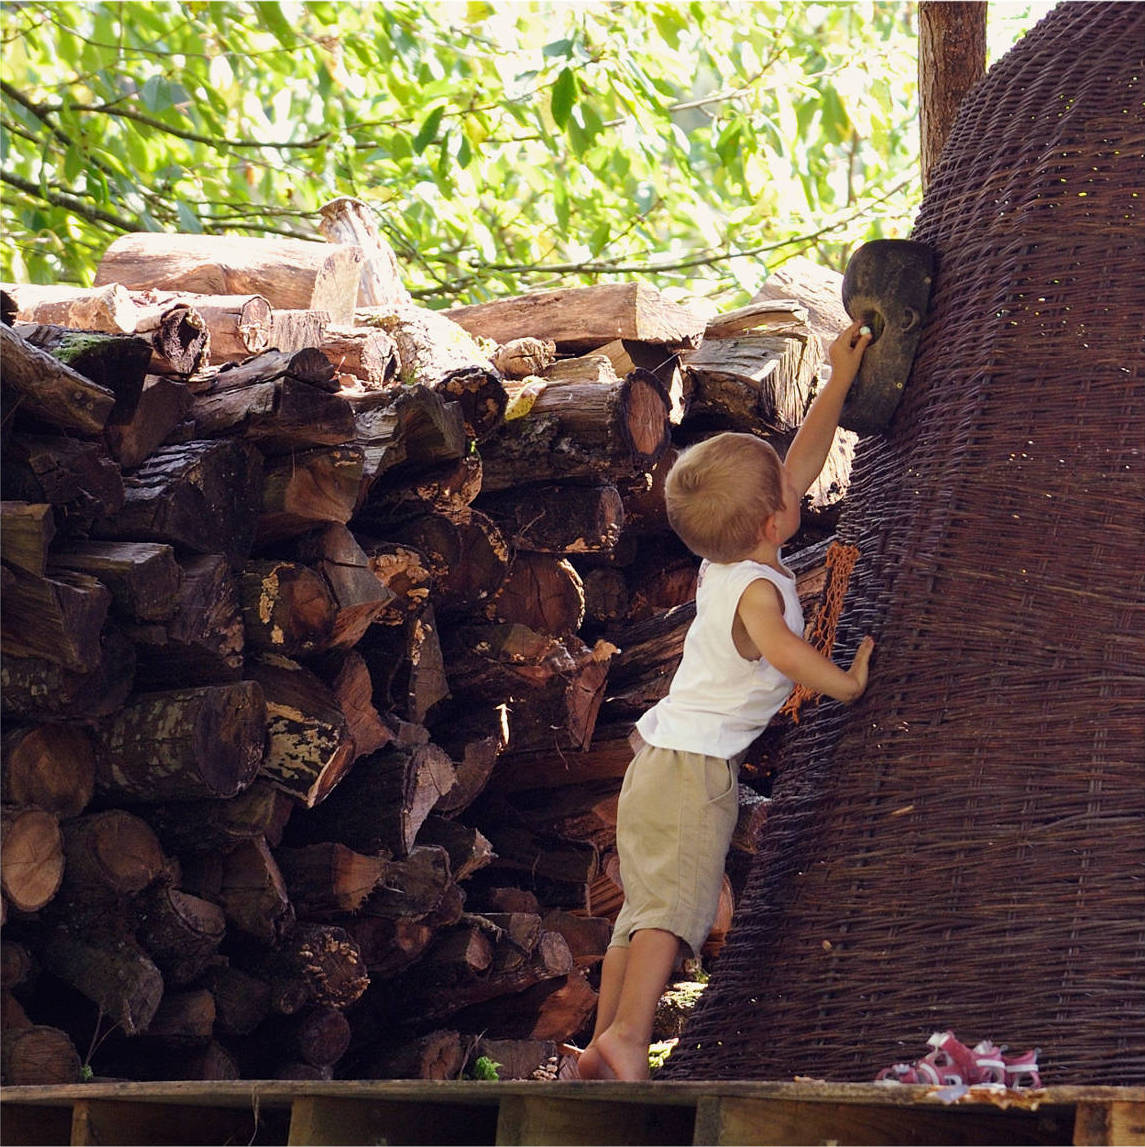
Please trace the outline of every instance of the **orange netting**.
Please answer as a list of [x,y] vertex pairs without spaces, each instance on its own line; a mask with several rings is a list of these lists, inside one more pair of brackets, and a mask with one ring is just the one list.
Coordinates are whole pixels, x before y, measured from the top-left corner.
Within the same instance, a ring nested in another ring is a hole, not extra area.
[[[833,649],[837,627],[851,573],[859,556],[858,547],[834,542],[829,546],[825,560],[827,570],[825,586],[808,637],[809,642],[825,656],[830,657]],[[797,685],[779,713],[792,717],[792,722],[798,724],[800,708],[803,704],[818,697],[818,692],[802,685]]]

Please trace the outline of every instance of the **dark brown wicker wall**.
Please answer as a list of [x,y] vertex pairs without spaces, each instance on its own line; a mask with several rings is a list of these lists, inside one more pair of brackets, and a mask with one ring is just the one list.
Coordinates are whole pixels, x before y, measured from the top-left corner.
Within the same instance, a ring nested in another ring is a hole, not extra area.
[[855,708],[824,704],[790,737],[762,849],[710,987],[664,1072],[668,1078],[868,1079],[888,1063],[919,1058],[932,1031],[950,1027],[966,1042],[989,1036],[1016,1051],[1039,1045],[1045,1083],[1143,1083],[1145,1078],[1145,300],[1145,118],[1142,113],[1145,4],[1070,3],[1059,6],[995,66],[967,98],[926,196],[913,237],[934,245],[940,260],[933,307],[903,403],[887,435],[862,442],[840,533],[861,550],[838,636],[845,657],[867,630],[879,641],[869,692]]

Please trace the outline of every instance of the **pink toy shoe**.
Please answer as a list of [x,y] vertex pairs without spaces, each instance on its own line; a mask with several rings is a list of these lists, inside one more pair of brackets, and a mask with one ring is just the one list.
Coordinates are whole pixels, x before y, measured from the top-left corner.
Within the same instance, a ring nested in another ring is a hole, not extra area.
[[1040,1049],[1034,1048],[1021,1055],[1012,1057],[1004,1057],[1005,1075],[1006,1086],[1013,1088],[1020,1088],[1024,1085],[1020,1081],[1025,1078],[1029,1081],[1025,1086],[1038,1089],[1043,1087],[1037,1065],[1037,1058]]

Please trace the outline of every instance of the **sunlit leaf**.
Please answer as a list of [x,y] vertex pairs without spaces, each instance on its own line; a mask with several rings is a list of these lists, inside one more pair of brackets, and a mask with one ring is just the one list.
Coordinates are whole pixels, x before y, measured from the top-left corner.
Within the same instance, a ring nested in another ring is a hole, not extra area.
[[552,90],[550,108],[553,119],[559,127],[565,128],[568,123],[570,114],[576,98],[576,77],[572,70],[566,66],[559,74]]

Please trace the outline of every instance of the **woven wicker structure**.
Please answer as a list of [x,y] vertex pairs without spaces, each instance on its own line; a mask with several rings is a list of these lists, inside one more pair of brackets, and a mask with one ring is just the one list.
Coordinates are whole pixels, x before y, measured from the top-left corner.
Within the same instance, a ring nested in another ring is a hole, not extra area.
[[1046,1084],[1145,1083],[1145,272],[1145,120],[1142,113],[1145,4],[1080,2],[1060,5],[994,67],[966,100],[925,198],[913,237],[933,245],[940,259],[932,309],[903,403],[886,435],[862,441],[839,534],[861,553],[849,586],[837,644],[845,658],[868,630],[879,640],[869,692],[850,710],[830,703],[808,710],[786,746],[772,813],[733,928],[706,993],[662,1075],[678,1079],[783,1079],[798,1074],[834,1080],[870,1080],[883,1065],[919,1058],[932,1031],[951,1028],[967,1043],[989,1036],[1017,1052],[1038,1045]]

